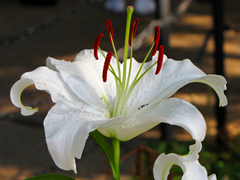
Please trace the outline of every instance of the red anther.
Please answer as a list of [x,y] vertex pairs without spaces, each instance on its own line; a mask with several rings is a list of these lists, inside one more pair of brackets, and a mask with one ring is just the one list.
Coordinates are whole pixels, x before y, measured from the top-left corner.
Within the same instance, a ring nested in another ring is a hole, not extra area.
[[104,34],[99,34],[96,39],[94,43],[94,56],[97,61],[98,59],[98,49],[100,42],[101,39]]
[[[106,20],[105,21],[105,25],[108,32],[109,39],[111,44],[111,46],[113,46],[112,41],[115,42],[114,41],[114,37],[113,32],[112,25],[109,19],[108,19]],[[111,37],[110,35],[111,33]],[[112,40],[111,39],[112,36]]]
[[139,20],[138,18],[135,18],[132,23],[131,26],[129,40],[129,45],[131,48],[132,41],[134,38],[138,24]]
[[160,36],[160,28],[158,25],[155,30],[155,35],[154,40],[155,44],[153,48],[152,55],[153,57],[155,55],[159,44]]
[[164,48],[161,44],[159,48],[159,52],[157,66],[155,74],[157,75],[160,71],[162,66],[164,53]]
[[110,51],[110,53],[109,51],[106,57],[103,69],[103,73],[102,78],[103,76],[103,81],[106,82],[107,80],[107,73],[109,68],[110,62],[113,54],[114,53]]

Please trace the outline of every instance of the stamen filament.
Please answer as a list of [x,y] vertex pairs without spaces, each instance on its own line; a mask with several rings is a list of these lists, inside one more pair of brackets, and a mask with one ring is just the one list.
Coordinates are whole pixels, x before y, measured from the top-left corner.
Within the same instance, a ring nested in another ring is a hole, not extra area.
[[144,70],[144,74],[143,72],[140,77],[134,82],[134,86],[133,87],[137,84],[142,77],[154,66],[157,62],[156,62],[150,66],[145,72]]
[[103,57],[106,59],[106,57],[100,47],[99,45],[98,48],[100,51]]
[[[135,77],[129,89],[128,90],[128,91],[125,98],[126,100],[127,101],[132,91],[136,85],[145,74],[154,66],[156,66],[154,65],[158,62],[156,62],[153,64],[145,71],[139,76],[141,77],[138,77],[142,69],[144,64],[145,64],[146,60],[148,57],[150,53],[154,46],[154,44],[153,44],[145,58],[141,65],[141,66],[138,71],[138,72]],[[125,106],[124,109],[126,109]],[[126,102],[125,105],[126,107]]]
[[135,82],[139,75],[148,57],[151,51],[155,45],[156,44],[153,44],[147,54],[140,67],[133,81],[134,82]]
[[[118,78],[117,79],[121,84],[121,81],[116,74],[111,64],[109,64],[110,69],[108,70],[116,77],[114,78]],[[106,59],[106,57],[100,47],[97,48],[100,50],[100,51],[103,57]]]
[[[116,94],[120,94],[118,93],[122,92],[122,83],[120,77],[121,79],[120,65],[119,61],[118,60],[117,58],[118,69],[119,67],[119,74],[120,74],[118,77],[116,74],[114,70],[114,69],[110,63],[109,64],[110,69],[109,67],[108,70],[112,73],[115,78],[116,88]],[[113,112],[117,112],[116,111],[117,106],[116,105],[114,109],[116,110],[109,110],[111,118],[112,117],[117,117],[115,116],[114,116]],[[103,57],[106,59],[106,57],[104,53],[103,52],[100,47],[98,47]],[[113,45],[113,49],[115,49],[114,44]],[[116,100],[119,99],[118,96]],[[105,82],[104,79],[103,81]],[[105,101],[107,104],[106,100]],[[105,73],[106,75],[106,72]]]
[[110,33],[110,37],[112,44],[113,49],[117,62],[118,69],[118,73],[120,81],[121,81],[121,75],[120,64],[119,60],[115,46],[115,45],[112,38],[111,34]]
[[[120,76],[117,77],[115,72],[111,65],[110,63],[110,67],[113,72],[112,73],[119,81],[121,84],[121,78],[120,65],[117,55],[116,50],[113,42],[113,49],[117,60],[118,70],[119,73],[117,74]],[[99,45],[98,48],[100,51],[103,57],[106,59],[106,57],[100,47]],[[95,50],[96,52],[95,47],[95,43],[94,46],[94,57],[95,55]],[[97,41],[98,37],[97,38],[95,42]],[[101,35],[100,33],[99,37]],[[101,38],[103,36],[102,34]],[[111,35],[110,36],[111,38]],[[112,38],[111,39],[112,41]]]
[[127,96],[127,100],[128,99],[131,93],[135,86],[144,75],[158,62],[156,62],[153,64],[143,73],[141,75],[138,79],[133,81],[133,83],[132,83],[130,88],[129,89]]
[[[132,62],[132,58],[133,50],[132,46],[133,40],[131,41],[131,45],[130,48],[131,46],[130,57],[130,62],[128,76],[127,82],[124,94],[127,94],[129,89],[128,88],[131,74]],[[123,104],[123,108],[122,106],[121,113],[124,114],[125,113],[126,103],[127,105],[128,98],[125,98]],[[132,39],[133,39],[133,33],[132,35]]]
[[[130,62],[128,76],[126,87],[127,87],[126,89],[127,91],[128,87],[130,79],[131,74],[132,62],[133,49],[132,46],[133,40],[131,41],[131,45],[130,48],[131,46],[130,57]],[[132,39],[133,39],[133,33],[132,35]]]
[[109,67],[110,67],[109,71],[112,73],[116,80],[118,80],[119,83],[121,83],[121,81],[117,75],[116,75],[114,70],[112,66],[111,65],[110,63]]

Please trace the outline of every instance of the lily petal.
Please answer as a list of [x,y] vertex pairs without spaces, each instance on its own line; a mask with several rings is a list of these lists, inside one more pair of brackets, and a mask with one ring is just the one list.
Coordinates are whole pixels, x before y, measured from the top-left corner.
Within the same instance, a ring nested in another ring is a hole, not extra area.
[[204,139],[206,131],[206,124],[204,119],[201,113],[197,109],[197,108],[188,102],[181,99],[173,98],[169,99],[165,99],[158,104],[149,107],[147,106],[141,109],[136,113],[130,116],[120,117],[115,118],[111,119],[106,123],[99,126],[98,129],[101,133],[108,137],[114,137],[121,141],[125,141],[129,140],[146,131],[152,128],[158,124],[162,122],[182,127],[188,131],[192,136],[195,141],[196,139],[196,145],[194,145],[190,151],[193,156],[188,156],[194,159],[198,158],[197,154],[201,149],[201,144],[200,142]]
[[128,116],[120,117],[109,119],[107,123],[100,125],[97,130],[107,137],[111,138],[115,138],[121,141],[127,141],[137,136],[143,132],[150,129],[160,123],[161,119],[160,117],[158,120],[152,121],[148,121],[148,119],[143,117],[139,117],[135,115],[131,115],[133,116]]
[[[166,59],[163,63],[161,71],[158,75],[152,75],[155,73],[155,69],[153,68],[141,79],[133,90],[129,98],[127,112],[126,114],[130,114],[138,109],[139,105],[144,105],[157,102],[170,97],[179,90],[179,89],[187,84],[194,82],[199,82],[204,83],[210,86],[215,90],[219,97],[220,101],[220,105],[223,106],[227,105],[227,99],[223,91],[226,90],[226,81],[224,77],[216,75],[207,75],[194,65],[191,61],[186,59],[181,61],[177,61],[170,59]],[[152,61],[144,64],[144,68],[148,67],[153,64],[156,60],[155,56],[159,54],[157,52]],[[138,69],[137,65],[135,68],[135,63],[133,63],[133,69]]]
[[75,157],[80,159],[83,151],[84,146],[90,132],[94,131],[99,125],[106,122],[106,120],[102,120],[104,117],[104,113],[95,109],[90,106],[83,103],[72,102],[68,101],[61,101],[51,108],[46,117],[44,121],[44,125],[47,145],[50,153],[56,165],[60,168],[66,170],[72,170],[76,173]]
[[176,154],[171,153],[171,154],[166,155],[163,153],[155,160],[153,171],[155,180],[167,180],[167,178],[169,174],[170,168],[171,170],[172,165],[177,165],[181,167],[183,171],[183,173],[182,180],[216,180],[216,176],[214,175],[207,177],[207,173],[206,169],[202,166],[200,164],[197,160],[192,162],[188,162],[184,161],[182,157]]
[[[219,106],[226,106],[228,102],[226,97],[223,93],[224,90],[226,90],[226,86],[227,80],[226,82],[225,78],[219,78],[219,76],[217,75],[209,75],[205,76],[201,78],[195,80],[192,82],[201,82],[207,84],[213,88],[217,94],[219,98]],[[214,84],[216,86],[211,86]]]
[[165,99],[163,100],[159,103],[152,106],[149,106],[151,105],[144,107],[147,109],[142,108],[142,112],[139,111],[139,113],[147,117],[149,116],[150,122],[152,117],[159,116],[164,117],[163,123],[164,122],[172,125],[176,125],[182,127],[188,131],[194,139],[200,141],[201,143],[205,137],[207,126],[206,128],[206,123],[203,116],[202,115],[196,107],[190,103],[182,99],[176,98],[168,98],[170,99]]
[[152,116],[157,115],[162,116],[164,117],[163,122],[173,125],[176,125],[181,127],[188,131],[191,135],[194,140],[195,140],[195,144],[191,146],[190,145],[190,150],[188,154],[182,157],[187,161],[193,161],[198,159],[198,154],[200,151],[202,147],[201,142],[204,140],[206,132],[207,127],[204,118],[197,108],[190,103],[184,100],[176,98],[169,98],[171,99],[166,99],[161,101],[160,103],[153,106],[147,106],[145,111],[144,112],[144,108],[142,113],[145,113],[145,116],[150,116],[150,121]]
[[118,140],[125,141],[129,140],[146,131],[154,127],[158,124],[163,122],[168,124],[180,126],[189,132],[195,141],[195,144],[190,146],[190,149],[188,154],[181,157],[186,161],[196,161],[199,157],[198,153],[199,153],[202,147],[201,143],[205,137],[206,131],[206,124],[204,119],[202,115],[195,106],[188,102],[184,100],[176,98],[172,98],[163,100],[158,104],[143,108],[138,111],[138,112],[131,116],[119,117],[112,119],[98,127],[98,131],[108,137],[113,138],[117,138]]
[[52,101],[56,103],[57,102],[66,99],[70,101],[76,101],[81,102],[81,99],[76,96],[63,80],[58,72],[53,71],[45,67],[40,67],[35,70],[31,72],[24,73],[21,77],[21,79],[15,83],[12,87],[10,92],[10,96],[11,100],[15,106],[20,108],[21,110],[21,114],[26,116],[34,114],[37,110],[39,108],[34,108],[34,109],[30,107],[24,106],[21,101],[21,94],[24,89],[29,86],[35,84],[35,87],[39,90],[43,90],[47,92],[51,95]]
[[[105,59],[102,54],[99,53],[99,60],[94,59],[93,50],[84,50],[79,53],[75,58],[74,62],[61,61],[50,58],[47,59],[47,65],[51,64],[51,67],[55,66],[61,74],[64,80],[75,93],[84,101],[88,104],[98,109],[102,109],[103,110],[105,106],[104,102],[105,98],[109,104],[113,106],[114,102],[113,97],[114,99],[116,93],[115,86],[115,80],[112,74],[110,72],[106,83],[103,82],[102,77],[102,72]],[[117,70],[116,60],[113,56],[110,64]],[[105,56],[106,56],[106,52],[103,52]]]
[[33,81],[30,79],[24,79],[17,81],[12,87],[10,93],[10,97],[12,102],[15,106],[20,108],[21,110],[21,114],[25,116],[29,116],[33,114],[38,111],[38,108],[31,108],[33,107],[24,106],[21,101],[21,94],[24,89],[29,86],[33,84]]

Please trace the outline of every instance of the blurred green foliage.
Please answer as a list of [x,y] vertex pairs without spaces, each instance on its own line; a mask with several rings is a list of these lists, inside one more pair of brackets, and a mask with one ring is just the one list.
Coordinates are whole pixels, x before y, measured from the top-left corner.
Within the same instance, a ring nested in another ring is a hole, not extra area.
[[64,175],[56,174],[43,174],[45,175],[41,175],[25,179],[26,180],[76,180],[72,178]]

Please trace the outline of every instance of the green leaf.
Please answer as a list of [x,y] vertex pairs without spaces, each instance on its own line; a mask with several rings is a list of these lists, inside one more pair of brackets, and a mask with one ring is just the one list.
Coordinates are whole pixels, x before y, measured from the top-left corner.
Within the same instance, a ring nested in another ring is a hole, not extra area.
[[112,148],[109,143],[103,135],[96,130],[92,132],[90,132],[90,135],[95,141],[98,145],[103,151],[107,158],[110,164],[113,174],[114,177],[116,177],[116,173],[113,162],[113,152]]
[[101,149],[102,147],[102,149],[106,155],[107,156],[109,156],[108,159],[109,157],[112,162],[113,158],[113,153],[112,149],[110,145],[104,136],[96,130],[92,132],[90,132],[90,135],[100,147]]
[[171,171],[177,171],[183,173],[183,171],[179,166],[175,165],[174,164],[171,168]]
[[41,175],[25,179],[26,180],[76,180],[72,178],[64,175],[56,174],[43,174],[45,175]]

